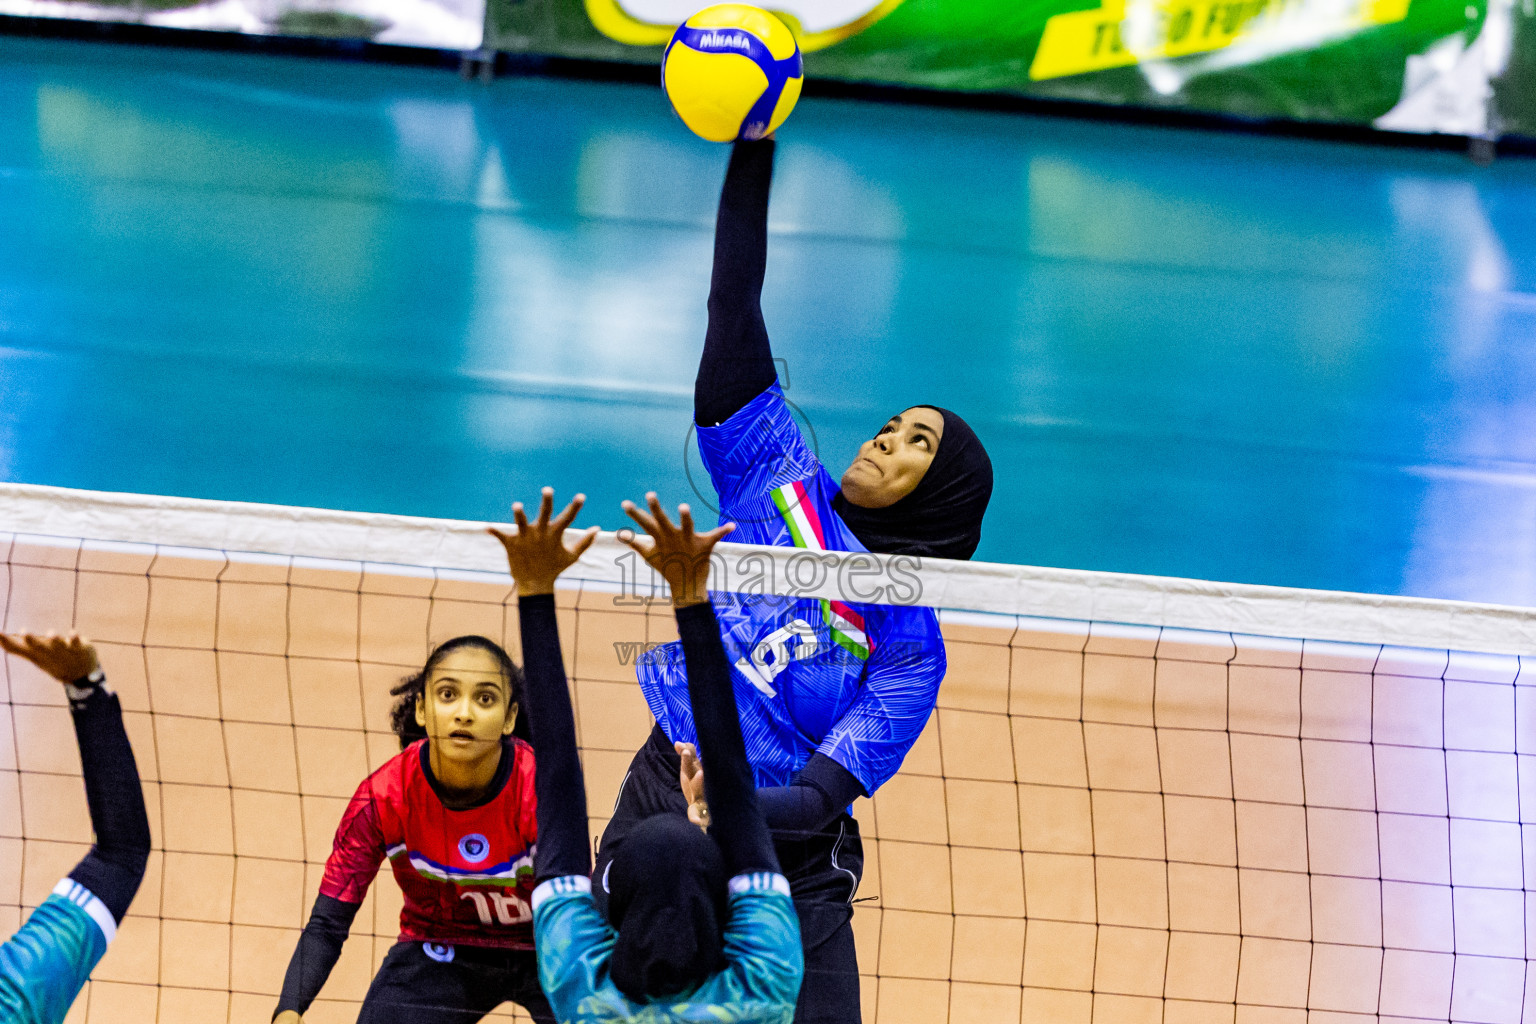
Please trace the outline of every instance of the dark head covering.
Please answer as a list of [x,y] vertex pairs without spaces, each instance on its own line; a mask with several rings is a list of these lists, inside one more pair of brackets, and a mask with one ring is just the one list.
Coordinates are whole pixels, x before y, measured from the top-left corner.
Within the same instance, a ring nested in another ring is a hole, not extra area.
[[851,503],[840,491],[833,500],[833,508],[870,552],[969,560],[979,544],[982,520],[993,489],[993,467],[982,443],[961,416],[941,407],[925,405],[910,407],[934,409],[942,415],[944,426],[942,439],[926,473],[911,493],[885,508],[865,508]]
[[609,966],[610,976],[621,993],[636,1003],[675,994],[699,985],[723,964],[722,931],[727,912],[727,889],[724,859],[716,842],[679,814],[657,814],[644,820],[629,833],[608,868],[609,920],[618,933]]

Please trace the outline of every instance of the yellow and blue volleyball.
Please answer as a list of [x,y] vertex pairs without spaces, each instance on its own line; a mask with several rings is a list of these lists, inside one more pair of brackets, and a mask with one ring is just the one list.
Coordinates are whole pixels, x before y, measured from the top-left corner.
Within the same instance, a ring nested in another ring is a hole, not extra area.
[[802,58],[794,33],[772,13],[750,5],[725,3],[703,9],[679,26],[667,47],[662,64],[663,86],[674,109],[691,131],[708,140],[718,142],[761,138],[778,129],[797,103],[804,80]]

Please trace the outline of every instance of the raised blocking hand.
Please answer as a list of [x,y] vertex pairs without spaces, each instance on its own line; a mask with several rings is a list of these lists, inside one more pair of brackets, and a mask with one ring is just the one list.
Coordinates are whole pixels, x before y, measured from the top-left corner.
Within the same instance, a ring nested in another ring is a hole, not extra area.
[[559,515],[551,519],[554,489],[545,486],[542,490],[538,518],[532,523],[528,522],[522,502],[515,502],[512,507],[517,533],[508,533],[493,527],[486,531],[501,542],[507,556],[509,569],[520,597],[553,593],[555,581],[559,575],[577,561],[595,540],[600,528],[591,526],[570,548],[564,544],[564,535],[585,502],[585,495],[578,493]]
[[89,676],[100,667],[96,651],[90,643],[73,632],[63,638],[50,631],[47,635],[25,634],[11,635],[0,633],[0,649],[31,662],[44,672],[63,683],[74,683]]
[[674,608],[706,602],[711,553],[716,543],[735,529],[735,523],[725,523],[703,534],[695,533],[690,507],[686,503],[678,506],[678,523],[674,525],[663,509],[656,494],[652,491],[646,495],[649,515],[628,500],[622,503],[623,510],[651,536],[648,543],[629,530],[621,531],[617,537],[638,553],[666,579],[671,591]]

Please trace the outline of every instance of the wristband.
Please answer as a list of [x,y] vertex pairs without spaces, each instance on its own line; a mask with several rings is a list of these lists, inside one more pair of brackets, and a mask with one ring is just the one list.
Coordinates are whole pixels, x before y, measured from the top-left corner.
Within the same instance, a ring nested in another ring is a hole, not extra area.
[[105,677],[103,670],[98,666],[88,675],[71,683],[65,683],[66,695],[72,705],[78,705],[89,699],[91,695],[99,690],[104,689]]

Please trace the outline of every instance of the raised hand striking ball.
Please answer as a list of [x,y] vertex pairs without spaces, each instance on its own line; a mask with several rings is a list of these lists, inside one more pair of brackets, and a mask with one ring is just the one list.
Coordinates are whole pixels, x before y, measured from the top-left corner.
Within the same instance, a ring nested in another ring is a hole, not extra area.
[[746,4],[725,3],[705,8],[680,25],[667,47],[662,63],[663,85],[675,111],[692,131],[708,141],[725,142],[763,138],[780,127],[795,105],[804,82],[801,53],[793,32],[772,13]]

